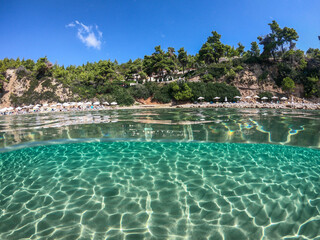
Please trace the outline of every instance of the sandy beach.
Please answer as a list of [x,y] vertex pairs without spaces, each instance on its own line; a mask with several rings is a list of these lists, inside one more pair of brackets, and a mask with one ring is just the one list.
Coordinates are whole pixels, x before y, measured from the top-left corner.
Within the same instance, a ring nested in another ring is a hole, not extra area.
[[161,109],[166,108],[170,109],[179,108],[239,108],[243,109],[247,108],[264,109],[293,109],[316,110],[320,110],[320,103],[293,103],[289,102],[283,103],[265,103],[255,102],[247,103],[249,102],[227,103],[214,103],[202,102],[204,103],[190,104],[192,103],[182,104],[142,104],[130,106],[122,106],[114,105],[116,106],[93,105],[81,107],[77,106],[73,106],[63,107],[64,106],[56,107],[44,106],[15,108],[4,108],[0,110],[0,115],[9,115],[32,114],[44,113],[57,112],[66,112],[89,111],[109,110],[126,109]]

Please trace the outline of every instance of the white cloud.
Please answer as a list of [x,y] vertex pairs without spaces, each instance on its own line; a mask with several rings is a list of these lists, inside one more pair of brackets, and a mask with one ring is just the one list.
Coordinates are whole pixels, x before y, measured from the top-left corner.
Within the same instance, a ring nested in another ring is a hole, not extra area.
[[75,27],[75,24],[71,22],[72,23],[67,24],[66,27]]
[[88,26],[76,20],[75,22],[72,22],[66,25],[66,27],[72,27],[77,28],[77,37],[88,47],[92,47],[99,50],[101,49],[102,37],[103,34],[99,29],[97,25],[96,24],[94,29],[92,26]]

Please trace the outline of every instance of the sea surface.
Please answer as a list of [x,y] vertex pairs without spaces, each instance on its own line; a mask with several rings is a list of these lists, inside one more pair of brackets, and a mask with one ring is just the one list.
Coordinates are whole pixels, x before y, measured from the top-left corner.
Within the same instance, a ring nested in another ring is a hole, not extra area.
[[0,116],[0,239],[197,239],[237,239],[284,239],[289,240],[320,239],[320,111],[306,111],[250,109],[149,109],[145,110],[117,110],[11,116]]

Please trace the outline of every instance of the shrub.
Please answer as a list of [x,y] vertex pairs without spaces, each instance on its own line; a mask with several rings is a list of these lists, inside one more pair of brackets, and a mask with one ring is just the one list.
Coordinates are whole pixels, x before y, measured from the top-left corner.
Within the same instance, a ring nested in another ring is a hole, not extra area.
[[230,69],[227,73],[227,78],[229,81],[234,79],[236,75],[235,71],[232,69]]
[[259,81],[262,81],[266,80],[269,74],[267,71],[263,71],[263,72],[258,78]]
[[239,66],[236,66],[234,70],[236,71],[234,72],[239,72],[243,70],[244,69],[241,65],[237,65]]
[[171,101],[170,90],[170,86],[168,85],[164,85],[164,86],[158,89],[154,94],[153,99],[161,103],[170,103]]
[[214,80],[214,77],[210,74],[206,74],[202,76],[201,79],[203,82],[210,82]]
[[288,93],[293,91],[295,88],[295,84],[293,80],[289,77],[287,77],[283,79],[282,84],[282,89],[287,92],[288,92]]
[[188,84],[192,90],[193,95],[192,100],[194,101],[198,99],[198,97],[204,97],[206,102],[207,101],[213,101],[215,97],[220,97],[220,101],[224,101],[224,99],[226,96],[229,100],[240,94],[239,90],[235,87],[224,83],[209,83],[195,82],[193,83],[188,83]]
[[154,95],[156,91],[157,92],[160,88],[160,85],[154,82],[148,82],[144,84],[144,85],[148,90],[150,93],[150,95]]
[[118,104],[121,105],[133,105],[133,104],[135,101],[136,100],[132,97],[127,89],[119,87],[114,91],[113,96]]
[[189,87],[187,83],[184,83],[183,86],[179,87],[178,85],[174,85],[172,86],[173,94],[174,99],[178,101],[186,101],[190,100],[193,96],[191,88]]
[[224,101],[224,99],[226,96],[228,100],[234,99],[235,96],[240,95],[240,94],[239,90],[235,87],[224,83],[208,83],[207,87],[205,88],[207,89],[205,99],[208,101],[210,101],[214,99],[214,97],[220,97],[220,101]]
[[188,83],[188,84],[192,91],[193,95],[194,96],[190,99],[193,101],[197,101],[199,97],[204,97],[206,93],[206,88],[207,84],[202,82],[192,82]]
[[106,95],[102,95],[97,98],[102,102],[106,102],[110,103],[116,101],[114,97],[110,94],[104,94]]
[[131,88],[130,89],[131,95],[135,98],[142,99],[140,98],[146,99],[150,97],[151,95],[149,89],[144,85],[140,84],[135,86],[134,86]]

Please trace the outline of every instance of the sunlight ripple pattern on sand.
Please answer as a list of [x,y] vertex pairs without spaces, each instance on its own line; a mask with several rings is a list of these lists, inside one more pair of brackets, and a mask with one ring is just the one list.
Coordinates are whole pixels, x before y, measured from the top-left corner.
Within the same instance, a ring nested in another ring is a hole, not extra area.
[[105,142],[103,143],[80,143],[33,147],[0,154],[0,239],[226,239],[313,239],[320,238],[320,169],[320,151],[315,149],[260,144],[212,143],[195,143],[179,142],[165,143],[143,142]]

